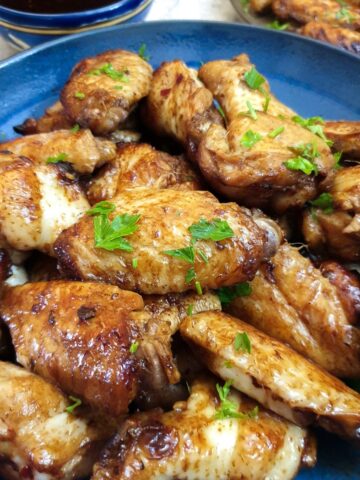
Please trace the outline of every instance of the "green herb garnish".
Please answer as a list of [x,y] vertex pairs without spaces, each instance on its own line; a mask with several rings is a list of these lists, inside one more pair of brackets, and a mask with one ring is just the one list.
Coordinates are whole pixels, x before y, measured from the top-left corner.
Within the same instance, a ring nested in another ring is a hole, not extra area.
[[292,117],[292,120],[297,124],[305,128],[313,133],[319,137],[326,142],[329,147],[334,143],[326,137],[323,130],[324,119],[318,116],[312,117],[306,119],[297,115]]
[[224,365],[225,367],[230,369],[233,368],[234,364],[233,363],[231,360],[226,360],[224,363]]
[[281,127],[276,128],[269,133],[268,136],[268,137],[273,139],[280,135],[285,129],[285,127],[283,126],[279,126]]
[[287,30],[290,25],[289,23],[282,23],[277,20],[275,20],[272,22],[267,24],[267,26],[271,29],[281,31]]
[[222,305],[226,305],[232,302],[235,298],[244,296],[248,296],[251,294],[252,290],[250,283],[246,282],[243,282],[230,287],[222,287],[216,291]]
[[246,148],[251,148],[258,142],[263,138],[260,134],[255,132],[251,130],[247,130],[243,135],[240,141],[241,145],[242,145]]
[[318,167],[314,162],[315,158],[319,157],[320,155],[315,144],[310,143],[289,148],[292,151],[297,154],[297,157],[291,158],[283,164],[290,170],[300,171],[307,175],[314,173],[316,176],[318,173]]
[[341,164],[340,163],[342,156],[343,152],[335,152],[333,155],[333,156],[335,160],[334,168],[337,169],[341,168]]
[[192,224],[188,229],[191,234],[193,240],[207,240],[220,241],[225,239],[234,237],[234,232],[230,226],[227,221],[222,220],[218,218],[214,218],[213,220],[209,221],[204,219],[200,219],[198,223]]
[[258,406],[254,407],[250,412],[244,413],[238,411],[238,405],[234,402],[228,399],[232,382],[228,381],[222,386],[216,383],[216,389],[219,396],[220,402],[220,406],[215,415],[215,419],[221,420],[230,418],[241,419],[252,419],[257,418],[258,414]]
[[138,266],[138,260],[137,258],[133,258],[132,261],[132,266],[135,270]]
[[138,230],[137,224],[140,218],[140,215],[134,215],[124,214],[116,216],[111,222],[106,215],[99,215],[94,217],[95,247],[111,251],[118,249],[130,252],[134,250],[128,241],[124,237],[132,234]]
[[322,193],[319,197],[314,200],[309,202],[313,207],[320,208],[325,214],[329,214],[333,212],[334,208],[332,195],[329,193]]
[[234,341],[234,347],[236,351],[242,350],[244,352],[251,353],[251,343],[249,338],[246,332],[242,332],[237,334]]
[[225,121],[226,119],[226,117],[224,111],[221,106],[220,104],[217,104],[216,108],[220,114],[223,118]]
[[193,310],[194,306],[193,304],[189,304],[186,310],[186,313],[189,317],[190,316],[193,314]]
[[115,69],[111,63],[107,63],[100,67],[89,71],[88,75],[100,76],[98,75],[104,74],[111,78],[112,80],[125,82],[125,83],[129,82],[129,79],[126,72],[124,71],[120,71]]
[[163,251],[164,254],[183,260],[187,262],[187,263],[194,264],[195,260],[195,250],[193,246],[189,246],[191,247],[183,247],[185,248],[171,250]]
[[65,408],[65,411],[72,414],[76,408],[82,404],[82,401],[78,398],[73,396],[69,396],[69,399],[74,403],[69,406]]
[[80,125],[78,124],[74,124],[74,125],[70,130],[71,133],[77,133],[80,129]]
[[198,295],[202,295],[203,294],[202,287],[199,281],[195,281],[195,287]]
[[146,53],[147,47],[145,43],[143,43],[140,47],[138,51],[138,55],[145,61],[149,61],[151,56]]
[[47,164],[54,164],[60,162],[65,162],[68,158],[69,155],[63,151],[56,156],[52,157],[48,157],[46,161]]
[[257,114],[253,106],[250,101],[247,101],[246,104],[248,108],[248,114],[252,119],[257,120]]
[[94,215],[107,215],[111,213],[115,210],[115,205],[112,203],[108,201],[101,201],[97,203],[92,207],[92,208],[87,211],[87,215],[93,216]]
[[261,86],[265,83],[265,78],[258,72],[254,66],[248,71],[244,73],[244,79],[246,83],[250,88],[255,90],[259,90]]
[[131,354],[135,354],[137,351],[139,346],[139,342],[137,341],[133,342],[130,346],[129,351]]
[[196,273],[194,267],[191,267],[187,272],[185,277],[185,281],[186,283],[190,283],[197,278]]
[[78,99],[83,100],[85,98],[85,94],[83,92],[77,91],[76,93],[75,91],[74,97]]

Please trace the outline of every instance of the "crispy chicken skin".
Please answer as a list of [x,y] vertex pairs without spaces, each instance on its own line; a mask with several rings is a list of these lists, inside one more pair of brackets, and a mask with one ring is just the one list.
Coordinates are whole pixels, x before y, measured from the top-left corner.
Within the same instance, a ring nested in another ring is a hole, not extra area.
[[[189,479],[234,480],[261,480],[268,478],[285,480],[294,478],[307,454],[308,432],[260,408],[257,418],[231,419],[215,419],[216,412],[219,407],[219,400],[213,380],[202,378],[193,382],[188,400],[176,403],[172,411],[164,413],[160,409],[133,415],[123,424],[118,433],[101,454],[100,459],[94,466],[92,480],[119,480],[125,478],[133,480]],[[256,404],[245,396],[232,389],[228,397],[240,412],[246,413],[252,410]],[[315,463],[316,459],[315,447],[308,452],[311,459],[308,463]]]
[[351,158],[360,158],[360,121],[327,121],[324,126],[324,131],[327,137],[334,142],[333,148],[338,151],[342,152]]
[[322,188],[331,195],[334,207],[333,211],[329,213],[324,211],[319,208],[307,210],[304,215],[304,219],[302,228],[304,236],[310,248],[316,252],[324,254],[324,251],[343,260],[350,261],[358,261],[360,258],[360,165],[349,167],[338,170],[323,183]]
[[[203,136],[198,151],[197,160],[202,173],[216,191],[247,206],[271,209],[281,214],[290,207],[301,206],[316,195],[318,181],[330,171],[335,162],[329,148],[323,140],[291,120],[294,113],[270,94],[267,82],[262,85],[261,91],[252,89],[247,85],[244,76],[253,67],[247,55],[240,55],[229,61],[222,60],[210,62],[202,66],[199,72],[199,76],[222,106],[228,121],[227,130],[219,125],[212,125]],[[297,156],[296,147],[307,145],[315,146],[318,152],[314,160],[318,170],[318,176],[307,175],[301,171],[288,169],[284,163]],[[255,143],[249,146],[244,140],[249,132],[254,132],[260,136]],[[255,118],[246,114],[251,103],[253,110],[258,110]],[[267,112],[263,112],[266,95],[270,101]],[[270,136],[276,129],[280,129],[275,137]]]
[[75,414],[67,413],[66,408],[73,403],[62,394],[58,389],[39,377],[17,366],[4,362],[0,362],[0,475],[3,480],[22,480],[26,478],[37,480],[53,480],[57,479],[68,480],[85,477],[90,474],[92,465],[96,458],[103,444],[111,436],[111,431],[96,423],[87,415],[80,413],[77,409]]
[[[180,331],[184,339],[192,345],[194,352],[212,372],[218,375],[224,380],[231,381],[235,388],[253,398],[266,407],[293,422],[302,426],[317,424],[328,430],[358,442],[360,438],[360,395],[348,387],[339,380],[277,340],[273,339],[245,322],[220,312],[205,312],[185,318],[180,327]],[[240,348],[236,349],[235,337],[239,334],[247,334],[252,348],[250,353]]]
[[194,157],[197,146],[203,134],[212,123],[222,124],[222,118],[213,105],[213,97],[210,91],[206,89],[197,77],[197,72],[189,68],[180,60],[169,62],[164,62],[154,73],[150,91],[146,101],[143,116],[147,126],[159,136],[170,136],[186,147],[190,156]]
[[167,188],[183,190],[199,190],[201,187],[200,181],[197,174],[187,161],[182,157],[175,157],[163,152],[158,151],[148,144],[130,144],[118,148],[116,159],[103,167],[91,181],[88,188],[87,193],[88,198],[91,204],[104,200],[108,200],[128,189],[139,187],[157,188],[162,189]]
[[262,265],[251,285],[253,290],[249,296],[236,298],[229,307],[229,311],[235,316],[245,320],[268,335],[288,345],[326,370],[339,377],[360,378],[360,330],[352,325],[357,322],[357,311],[360,307],[360,286],[355,278],[351,279],[344,271],[339,271],[342,267],[333,265],[333,279],[337,278],[338,288],[322,275],[322,272],[314,267],[309,259],[305,258],[292,246],[284,243],[269,263]]
[[37,249],[51,254],[53,243],[61,231],[77,221],[80,216],[89,208],[89,204],[74,177],[56,165],[39,165],[24,157],[20,157],[9,153],[0,153],[0,245],[19,250],[26,250]]
[[314,20],[328,23],[333,25],[337,25],[355,30],[360,30],[360,13],[359,9],[348,5],[345,7],[335,0],[274,0],[272,3],[272,8],[275,14],[282,19],[293,19],[300,23],[307,23]]
[[[125,289],[138,291],[145,294],[162,294],[172,292],[177,293],[195,289],[195,282],[186,282],[186,275],[192,265],[181,259],[165,254],[164,251],[184,248],[190,246],[191,236],[188,228],[202,219],[209,220],[216,218],[227,221],[234,232],[234,236],[219,242],[201,240],[196,243],[197,247],[203,251],[208,258],[207,263],[196,257],[194,266],[197,278],[203,288],[216,289],[223,285],[229,285],[251,279],[265,255],[267,236],[256,224],[249,211],[240,207],[233,203],[222,204],[209,192],[195,191],[159,190],[144,188],[137,188],[125,192],[111,200],[116,210],[109,215],[111,219],[120,214],[136,214],[141,215],[137,225],[139,229],[127,238],[134,250],[130,252],[119,250],[110,251],[95,247],[93,218],[85,216],[75,225],[61,234],[57,240],[55,249],[58,260],[65,271],[83,280],[96,280],[115,284]],[[137,259],[137,268],[132,265],[133,257]]]
[[127,406],[135,396],[137,388],[138,360],[129,351],[131,345],[139,335],[138,329],[132,316],[133,312],[142,310],[143,302],[140,296],[132,292],[123,291],[114,286],[89,283],[58,281],[31,283],[5,291],[0,309],[3,321],[8,325],[16,352],[18,363],[60,387],[65,392],[80,398],[95,408],[116,416],[127,411]]
[[93,57],[82,60],[74,68],[69,79],[61,93],[61,102],[64,107],[67,116],[84,128],[90,128],[94,134],[101,135],[108,134],[116,130],[121,123],[125,121],[130,113],[141,99],[148,95],[152,77],[152,69],[150,65],[136,54],[125,50],[111,50]]
[[22,124],[15,127],[16,132],[25,135],[51,132],[57,130],[70,129],[73,127],[74,123],[66,116],[65,111],[60,101],[58,101],[46,109],[44,115],[38,119],[32,118],[32,117],[25,120]]
[[116,147],[112,142],[94,137],[90,130],[81,130],[77,132],[72,132],[69,130],[58,130],[53,132],[30,135],[7,142],[0,145],[0,149],[10,151],[17,155],[27,157],[37,163],[45,164],[49,158],[55,158],[64,153],[64,161],[69,162],[77,172],[84,174],[92,173],[94,169],[115,158],[116,152]]
[[331,25],[325,22],[311,21],[299,29],[299,33],[309,37],[329,43],[340,47],[353,53],[360,54],[360,32],[354,31],[349,29]]
[[261,12],[268,8],[271,4],[273,0],[250,0],[250,6],[253,10],[257,12]]

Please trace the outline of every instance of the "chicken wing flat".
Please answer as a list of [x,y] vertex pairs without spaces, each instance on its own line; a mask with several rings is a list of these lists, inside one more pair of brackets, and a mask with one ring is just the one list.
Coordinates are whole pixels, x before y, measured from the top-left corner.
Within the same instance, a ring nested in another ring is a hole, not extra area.
[[65,111],[60,101],[58,101],[46,109],[44,115],[38,119],[32,118],[32,117],[27,119],[20,125],[14,127],[15,131],[23,135],[25,135],[51,132],[57,130],[67,130],[72,128],[74,124],[70,119],[66,116]]
[[[303,463],[316,463],[316,454],[314,448],[307,450],[308,432],[260,408],[255,419],[253,413],[256,403],[232,389],[227,391],[228,399],[241,418],[220,418],[219,413],[219,400],[213,380],[203,378],[193,382],[190,396],[187,401],[176,403],[172,411],[164,413],[160,410],[132,415],[123,425],[118,433],[101,454],[100,459],[94,466],[92,480],[102,480],[106,479],[119,480],[125,478],[130,480],[180,479],[245,480],[262,480],[267,478],[287,480],[293,478]],[[307,456],[312,459],[305,462]]]
[[360,438],[360,395],[335,378],[282,343],[264,334],[248,324],[220,312],[208,312],[186,317],[180,327],[181,334],[194,348],[194,352],[212,372],[220,376],[223,380],[230,381],[235,388],[255,399],[264,406],[299,425],[306,426],[315,423],[328,430],[359,442]]
[[360,54],[360,32],[354,31],[349,29],[331,25],[325,22],[312,21],[303,26],[299,31],[303,35],[335,45],[356,54]]
[[111,50],[81,61],[75,66],[67,83],[61,93],[61,100],[67,116],[84,128],[90,128],[93,133],[100,135],[108,134],[116,130],[122,124],[139,101],[149,93],[152,76],[152,67],[137,54],[123,50]]
[[105,428],[77,410],[73,413],[67,412],[67,408],[74,403],[71,399],[66,398],[58,389],[37,376],[17,366],[4,362],[0,362],[0,475],[3,480],[21,480],[25,478],[55,480],[59,479],[66,480],[85,477],[90,474],[92,465],[95,460],[102,445],[111,435],[112,431]]
[[110,199],[128,189],[139,187],[159,188],[162,189],[167,188],[185,190],[199,190],[201,186],[199,178],[197,174],[187,161],[182,157],[175,157],[163,152],[158,151],[148,144],[130,144],[118,148],[116,159],[103,167],[91,181],[88,188],[87,193],[88,198],[91,204]]
[[342,152],[351,158],[360,158],[360,121],[327,121],[324,127],[324,131],[329,139],[334,142],[334,148],[338,151]]
[[360,301],[360,286],[355,279],[346,278],[346,273],[337,271],[336,276],[345,288],[337,288],[317,269],[292,246],[284,243],[270,262],[262,266],[251,284],[252,290],[251,295],[237,298],[229,305],[229,311],[235,316],[245,320],[260,330],[286,344],[334,375],[344,377],[360,378],[360,329],[352,325],[357,322],[356,304]]
[[302,230],[305,238],[310,248],[316,252],[324,254],[326,251],[332,255],[347,261],[358,261],[360,258],[360,165],[341,169],[327,179],[323,186],[326,191],[327,198],[331,200],[331,204],[329,208],[312,207],[305,212]]
[[[84,280],[90,279],[115,284],[123,288],[147,294],[163,294],[171,292],[177,293],[201,288],[216,288],[244,281],[253,277],[267,250],[266,241],[273,241],[256,225],[249,211],[231,203],[221,204],[210,192],[137,188],[125,192],[111,200],[112,211],[109,215],[113,225],[132,219],[137,222],[132,234],[127,237],[130,247],[126,244],[125,248],[105,249],[99,241],[97,247],[94,238],[94,223],[99,231],[98,221],[86,215],[75,225],[59,236],[55,246],[56,255],[63,269],[72,276]],[[223,240],[197,240],[195,247],[192,242],[194,239],[189,228],[202,229],[208,226],[210,229],[225,228],[227,232]],[[103,215],[99,222],[109,222]],[[105,231],[105,247],[107,247]],[[100,234],[95,232],[97,239]]]
[[10,247],[19,250],[26,250],[37,249],[51,254],[53,244],[60,232],[75,222],[90,207],[82,191],[76,182],[74,175],[67,173],[56,165],[39,165],[26,158],[6,153],[0,153],[0,244],[6,248]]
[[333,25],[337,25],[355,30],[360,30],[360,9],[335,0],[274,0],[272,3],[272,8],[275,14],[282,19],[293,19],[300,23],[307,23],[314,20],[328,23]]
[[187,67],[181,60],[163,63],[154,73],[150,91],[146,101],[143,117],[148,127],[160,136],[170,136],[186,147],[190,156],[194,156],[198,144],[203,134],[212,123],[222,124],[222,118],[213,105],[213,96],[198,79],[196,71]]
[[0,145],[0,149],[8,151],[20,156],[24,156],[32,160],[37,163],[54,163],[63,161],[71,164],[76,171],[83,174],[93,173],[94,169],[115,158],[116,152],[116,147],[112,142],[94,137],[90,130],[81,130],[74,132],[67,130],[58,130],[54,132],[30,135],[7,142]]

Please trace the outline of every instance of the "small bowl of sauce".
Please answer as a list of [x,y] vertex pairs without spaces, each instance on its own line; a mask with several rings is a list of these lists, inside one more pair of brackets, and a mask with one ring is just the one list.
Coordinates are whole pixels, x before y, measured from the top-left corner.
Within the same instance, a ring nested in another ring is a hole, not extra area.
[[61,36],[92,30],[124,23],[131,23],[142,20],[147,13],[152,0],[57,0],[0,0],[0,33],[14,46],[19,49],[24,49]]

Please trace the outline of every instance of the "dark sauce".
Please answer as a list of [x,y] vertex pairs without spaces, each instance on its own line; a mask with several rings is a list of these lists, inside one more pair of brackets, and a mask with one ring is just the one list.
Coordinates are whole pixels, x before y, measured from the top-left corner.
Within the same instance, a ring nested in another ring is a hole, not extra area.
[[48,1],[40,0],[0,0],[0,5],[14,10],[33,13],[50,14],[57,14],[73,12],[78,12],[102,7],[118,2],[115,0],[53,0]]

